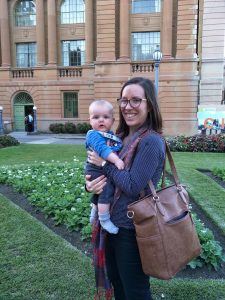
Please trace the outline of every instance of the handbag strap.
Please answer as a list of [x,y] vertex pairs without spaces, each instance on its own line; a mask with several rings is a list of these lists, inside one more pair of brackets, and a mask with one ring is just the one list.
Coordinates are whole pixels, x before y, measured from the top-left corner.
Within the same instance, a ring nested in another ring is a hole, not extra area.
[[166,152],[169,162],[172,173],[172,175],[174,179],[176,185],[179,185],[180,183],[179,179],[178,178],[177,172],[173,158],[168,144],[167,143],[168,142],[165,142],[166,144]]
[[[173,158],[169,147],[166,141],[165,140],[166,153],[169,163],[172,173],[173,178],[176,185],[177,187],[180,183],[178,177],[177,172]],[[149,182],[149,186],[152,193],[153,197],[157,198],[157,194],[153,183],[151,179]],[[165,167],[166,163],[164,162],[163,172],[162,179],[162,185],[160,186],[164,187],[165,175]],[[165,160],[166,162],[166,157]]]

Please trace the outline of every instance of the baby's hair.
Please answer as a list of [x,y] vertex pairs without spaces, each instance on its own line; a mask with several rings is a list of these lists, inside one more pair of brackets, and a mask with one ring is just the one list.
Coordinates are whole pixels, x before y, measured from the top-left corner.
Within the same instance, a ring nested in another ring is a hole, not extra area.
[[103,106],[107,107],[108,110],[112,113],[113,113],[113,106],[109,101],[105,100],[96,100],[92,102],[89,107],[89,114],[91,109],[92,110],[95,107],[99,106]]

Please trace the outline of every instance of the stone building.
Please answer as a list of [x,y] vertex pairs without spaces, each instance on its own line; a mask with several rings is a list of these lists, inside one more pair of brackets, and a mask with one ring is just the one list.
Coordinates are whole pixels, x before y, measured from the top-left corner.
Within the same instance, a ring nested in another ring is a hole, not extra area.
[[163,54],[160,65],[159,86],[159,101],[164,121],[164,133],[171,135],[197,133],[197,110],[200,103],[221,105],[224,86],[224,51],[225,7],[224,0],[211,1],[207,0],[65,0],[0,0],[0,104],[3,108],[4,121],[10,122],[15,130],[24,130],[24,116],[36,106],[38,130],[48,130],[49,124],[57,122],[71,122],[78,123],[88,121],[88,106],[93,99],[106,99],[112,102],[117,112],[116,99],[119,95],[120,88],[127,79],[136,76],[142,76],[155,80],[153,53],[158,44]]

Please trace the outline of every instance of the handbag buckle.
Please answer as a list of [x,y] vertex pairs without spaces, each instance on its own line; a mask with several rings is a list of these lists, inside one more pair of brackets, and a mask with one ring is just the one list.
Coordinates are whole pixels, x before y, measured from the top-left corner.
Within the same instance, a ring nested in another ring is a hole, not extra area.
[[127,216],[129,219],[133,219],[134,215],[134,211],[129,211],[127,212]]
[[182,191],[182,189],[181,185],[177,185],[177,189],[178,191]]
[[155,195],[157,196],[153,196],[153,200],[156,202],[159,200],[159,196]]

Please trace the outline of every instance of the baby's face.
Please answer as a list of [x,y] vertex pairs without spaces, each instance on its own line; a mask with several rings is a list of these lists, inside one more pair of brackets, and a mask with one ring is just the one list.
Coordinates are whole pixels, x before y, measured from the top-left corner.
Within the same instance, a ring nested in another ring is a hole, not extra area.
[[108,107],[98,105],[92,108],[89,113],[90,115],[90,123],[93,129],[96,130],[104,132],[106,132],[110,130],[114,122],[113,114],[111,110],[108,109]]

